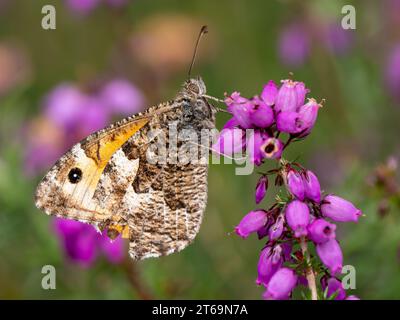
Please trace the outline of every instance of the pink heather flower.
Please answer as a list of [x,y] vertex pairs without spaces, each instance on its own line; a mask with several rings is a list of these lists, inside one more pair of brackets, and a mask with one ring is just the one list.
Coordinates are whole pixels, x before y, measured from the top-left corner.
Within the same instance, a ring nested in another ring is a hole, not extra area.
[[395,98],[400,101],[400,44],[397,44],[390,52],[386,62],[385,69],[385,81],[391,95]]
[[307,227],[309,223],[310,219],[310,212],[308,207],[305,203],[298,200],[292,200],[286,207],[285,211],[285,215],[286,221],[289,226],[294,232],[295,237],[299,238],[299,237],[307,235]]
[[264,175],[262,176],[261,176],[257,183],[256,187],[255,198],[256,204],[259,204],[264,198],[265,197],[268,186],[268,177]]
[[292,134],[297,134],[303,131],[302,123],[300,122],[300,118],[299,113],[298,113],[294,111],[284,111],[286,112],[281,112],[277,115],[276,120],[277,129],[278,131],[287,133]]
[[272,108],[268,105],[262,100],[258,97],[254,97],[250,102],[252,109],[252,110],[250,114],[250,119],[253,125],[260,128],[267,128],[271,126],[273,124],[274,120],[274,114]]
[[318,244],[319,243],[323,243],[327,241],[336,237],[335,233],[336,227],[336,225],[330,223],[323,219],[315,219],[308,227],[308,237],[314,242]]
[[236,117],[233,117],[227,121],[223,127],[223,129],[231,129],[235,128],[239,126],[239,124],[235,118]]
[[263,144],[261,145],[260,150],[262,151],[263,157],[270,159],[280,159],[283,151],[283,145],[282,141],[276,138],[270,137],[272,138],[267,138]]
[[328,288],[327,293],[327,298],[329,299],[331,296],[336,295],[335,300],[344,300],[346,297],[346,293],[341,282],[337,279],[333,277],[330,277],[326,282],[326,283],[323,287],[324,291],[326,287]]
[[297,277],[294,272],[294,271],[288,268],[282,268],[275,272],[275,273],[271,278],[267,286],[265,293],[263,294],[263,298],[266,299],[281,300],[288,299],[291,292],[295,287],[297,283]]
[[300,134],[299,137],[304,137],[308,135],[311,131],[315,124],[317,118],[319,107],[320,109],[321,105],[317,103],[315,99],[311,98],[310,98],[308,102],[300,107],[298,111],[299,116],[297,120],[297,126]]
[[239,224],[235,227],[235,231],[239,236],[243,238],[247,238],[251,233],[256,232],[263,227],[264,227],[268,220],[267,212],[266,212],[262,210],[257,210],[255,211],[251,211],[246,215],[243,217]]
[[327,241],[316,245],[316,250],[320,258],[323,263],[330,271],[333,276],[341,272],[343,263],[343,257],[341,249],[338,243],[335,239],[331,239]]
[[288,189],[290,193],[298,199],[302,201],[304,200],[305,196],[305,187],[303,179],[300,174],[300,173],[295,170],[291,169],[290,169],[287,174],[286,179]]
[[329,218],[335,221],[344,222],[352,221],[357,222],[360,215],[362,215],[362,211],[354,206],[352,203],[344,199],[334,195],[327,195],[323,200],[321,207],[321,211],[324,216]]
[[347,297],[346,296],[345,300],[360,300],[360,298],[358,298],[358,297],[354,295],[351,295]]
[[261,150],[262,146],[265,141],[265,137],[266,135],[257,130],[254,130],[250,135],[247,142],[247,152],[249,156],[251,162],[255,164],[257,166],[261,165],[265,156],[263,151]]
[[279,90],[276,98],[274,107],[276,112],[297,111],[299,107],[304,104],[306,94],[308,93],[308,89],[306,89],[304,83],[300,82],[293,81],[289,79],[285,80],[282,80],[282,84]]
[[270,241],[275,240],[281,237],[282,234],[284,229],[284,218],[283,214],[280,214],[276,219],[275,223],[270,226],[268,232],[269,239]]
[[278,93],[278,88],[274,81],[270,80],[263,88],[263,90],[261,94],[261,99],[269,106],[270,106],[274,105],[276,97]]
[[219,154],[231,156],[237,153],[242,151],[243,147],[243,129],[234,128],[232,129],[223,129],[220,133],[217,140],[213,145],[212,150]]
[[252,108],[251,104],[249,100],[243,97],[241,97],[239,92],[233,92],[230,96],[226,97],[225,102],[228,107],[227,109],[234,117],[238,123],[243,129],[247,129],[252,128],[252,123],[250,117],[251,112]]
[[310,48],[310,38],[308,33],[304,25],[299,23],[295,23],[286,27],[281,33],[279,39],[279,56],[282,62],[286,65],[297,67],[303,64],[307,58],[309,54]]
[[281,246],[279,244],[273,248],[271,246],[267,246],[261,251],[257,268],[258,275],[256,281],[256,285],[262,285],[267,286],[271,278],[278,269],[280,269],[283,263],[282,250]]
[[61,241],[67,257],[84,267],[89,267],[94,263],[99,253],[103,253],[111,263],[120,263],[124,256],[123,243],[121,238],[117,238],[113,242],[107,237],[105,232],[102,234],[98,233],[93,227],[87,224],[72,220],[58,218],[54,220],[54,228]]
[[320,203],[321,199],[321,190],[319,181],[315,174],[311,171],[307,169],[304,180],[305,194],[306,198],[313,201],[313,202]]
[[123,115],[129,115],[134,114],[138,112],[143,108],[144,104],[144,97],[140,90],[128,81],[123,79],[115,79],[106,84],[102,90],[100,94],[100,98],[102,99],[103,103],[107,105],[110,111],[122,114]]

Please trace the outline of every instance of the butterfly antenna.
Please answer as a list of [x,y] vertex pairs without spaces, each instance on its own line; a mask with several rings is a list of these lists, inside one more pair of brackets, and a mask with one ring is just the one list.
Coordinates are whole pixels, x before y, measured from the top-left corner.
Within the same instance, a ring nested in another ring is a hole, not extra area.
[[199,44],[202,37],[204,35],[207,33],[208,33],[208,29],[206,25],[204,25],[202,26],[196,41],[195,47],[192,58],[190,66],[188,73],[188,78],[190,78],[192,69],[194,65],[198,49]]

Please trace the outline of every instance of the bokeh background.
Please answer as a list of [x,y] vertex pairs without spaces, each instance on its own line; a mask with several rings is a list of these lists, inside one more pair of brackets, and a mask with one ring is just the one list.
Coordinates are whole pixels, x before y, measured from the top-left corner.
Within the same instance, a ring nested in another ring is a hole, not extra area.
[[[288,1],[193,0],[189,1],[169,0],[59,0],[0,0],[0,299],[78,298],[123,299],[201,299],[205,298],[260,299],[263,290],[255,285],[260,242],[253,236],[246,241],[230,233],[243,215],[254,208],[254,189],[258,175],[236,176],[233,165],[211,165],[209,181],[209,201],[201,231],[193,244],[179,254],[132,264],[127,257],[126,243],[120,239],[111,246],[85,226],[56,221],[35,208],[33,198],[35,186],[46,171],[64,151],[89,133],[129,114],[135,113],[146,107],[172,98],[186,77],[195,40],[201,25],[207,24],[210,32],[203,41],[193,73],[202,76],[211,95],[222,97],[224,93],[236,90],[249,97],[260,93],[262,86],[270,79],[278,81],[293,72],[294,78],[306,82],[316,100],[327,99],[313,132],[305,141],[291,145],[287,158],[296,158],[318,175],[324,190],[344,196],[364,211],[365,216],[356,224],[339,225],[339,235],[345,263],[355,266],[357,274],[356,290],[349,292],[363,299],[400,299],[400,201],[398,169],[400,121],[400,0],[333,1],[329,0]],[[356,9],[356,30],[341,30],[341,7],[352,3]],[[57,290],[43,290],[41,285],[43,265],[55,265],[57,272]],[[56,9],[56,30],[41,29],[42,5],[53,4]],[[272,202],[274,191],[271,186],[263,207]],[[228,118],[222,114],[217,117],[219,129]]]

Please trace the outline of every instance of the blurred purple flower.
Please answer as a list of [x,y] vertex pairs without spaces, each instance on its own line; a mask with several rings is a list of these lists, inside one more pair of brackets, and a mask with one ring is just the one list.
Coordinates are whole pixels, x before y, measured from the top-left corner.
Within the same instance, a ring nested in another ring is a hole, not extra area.
[[73,11],[79,14],[87,14],[91,12],[93,10],[100,4],[101,0],[65,0],[66,2],[67,7]]
[[340,23],[335,22],[330,24],[326,27],[324,35],[323,40],[328,50],[337,55],[344,54],[349,50],[352,43],[352,38],[353,34],[351,29],[346,29],[348,30],[343,29]]
[[101,93],[100,96],[102,100],[108,107],[110,111],[118,113],[125,115],[128,115],[136,113],[142,109],[144,104],[144,97],[142,93],[134,86],[129,82],[123,79],[116,79],[106,84]]
[[294,67],[298,67],[304,63],[308,56],[310,51],[310,38],[305,26],[300,23],[294,23],[285,27],[282,31],[279,37],[279,56],[282,62],[286,65]]
[[387,59],[385,69],[385,80],[389,91],[394,98],[400,101],[400,43],[391,50]]
[[72,220],[56,218],[54,221],[54,228],[59,239],[68,258],[84,267],[91,267],[100,253],[104,254],[108,261],[115,264],[119,263],[124,259],[123,246],[123,240],[119,237],[112,242],[105,233],[101,234],[96,231],[91,225]]

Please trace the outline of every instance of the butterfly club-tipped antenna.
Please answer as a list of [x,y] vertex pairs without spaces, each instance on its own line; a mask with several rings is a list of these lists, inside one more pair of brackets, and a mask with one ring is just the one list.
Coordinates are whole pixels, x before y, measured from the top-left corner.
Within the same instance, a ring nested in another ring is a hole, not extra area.
[[205,25],[204,24],[201,28],[198,36],[196,42],[192,58],[188,73],[188,78],[190,79],[192,69],[194,65],[197,54],[198,49],[200,41],[205,34],[208,33],[208,27]]

